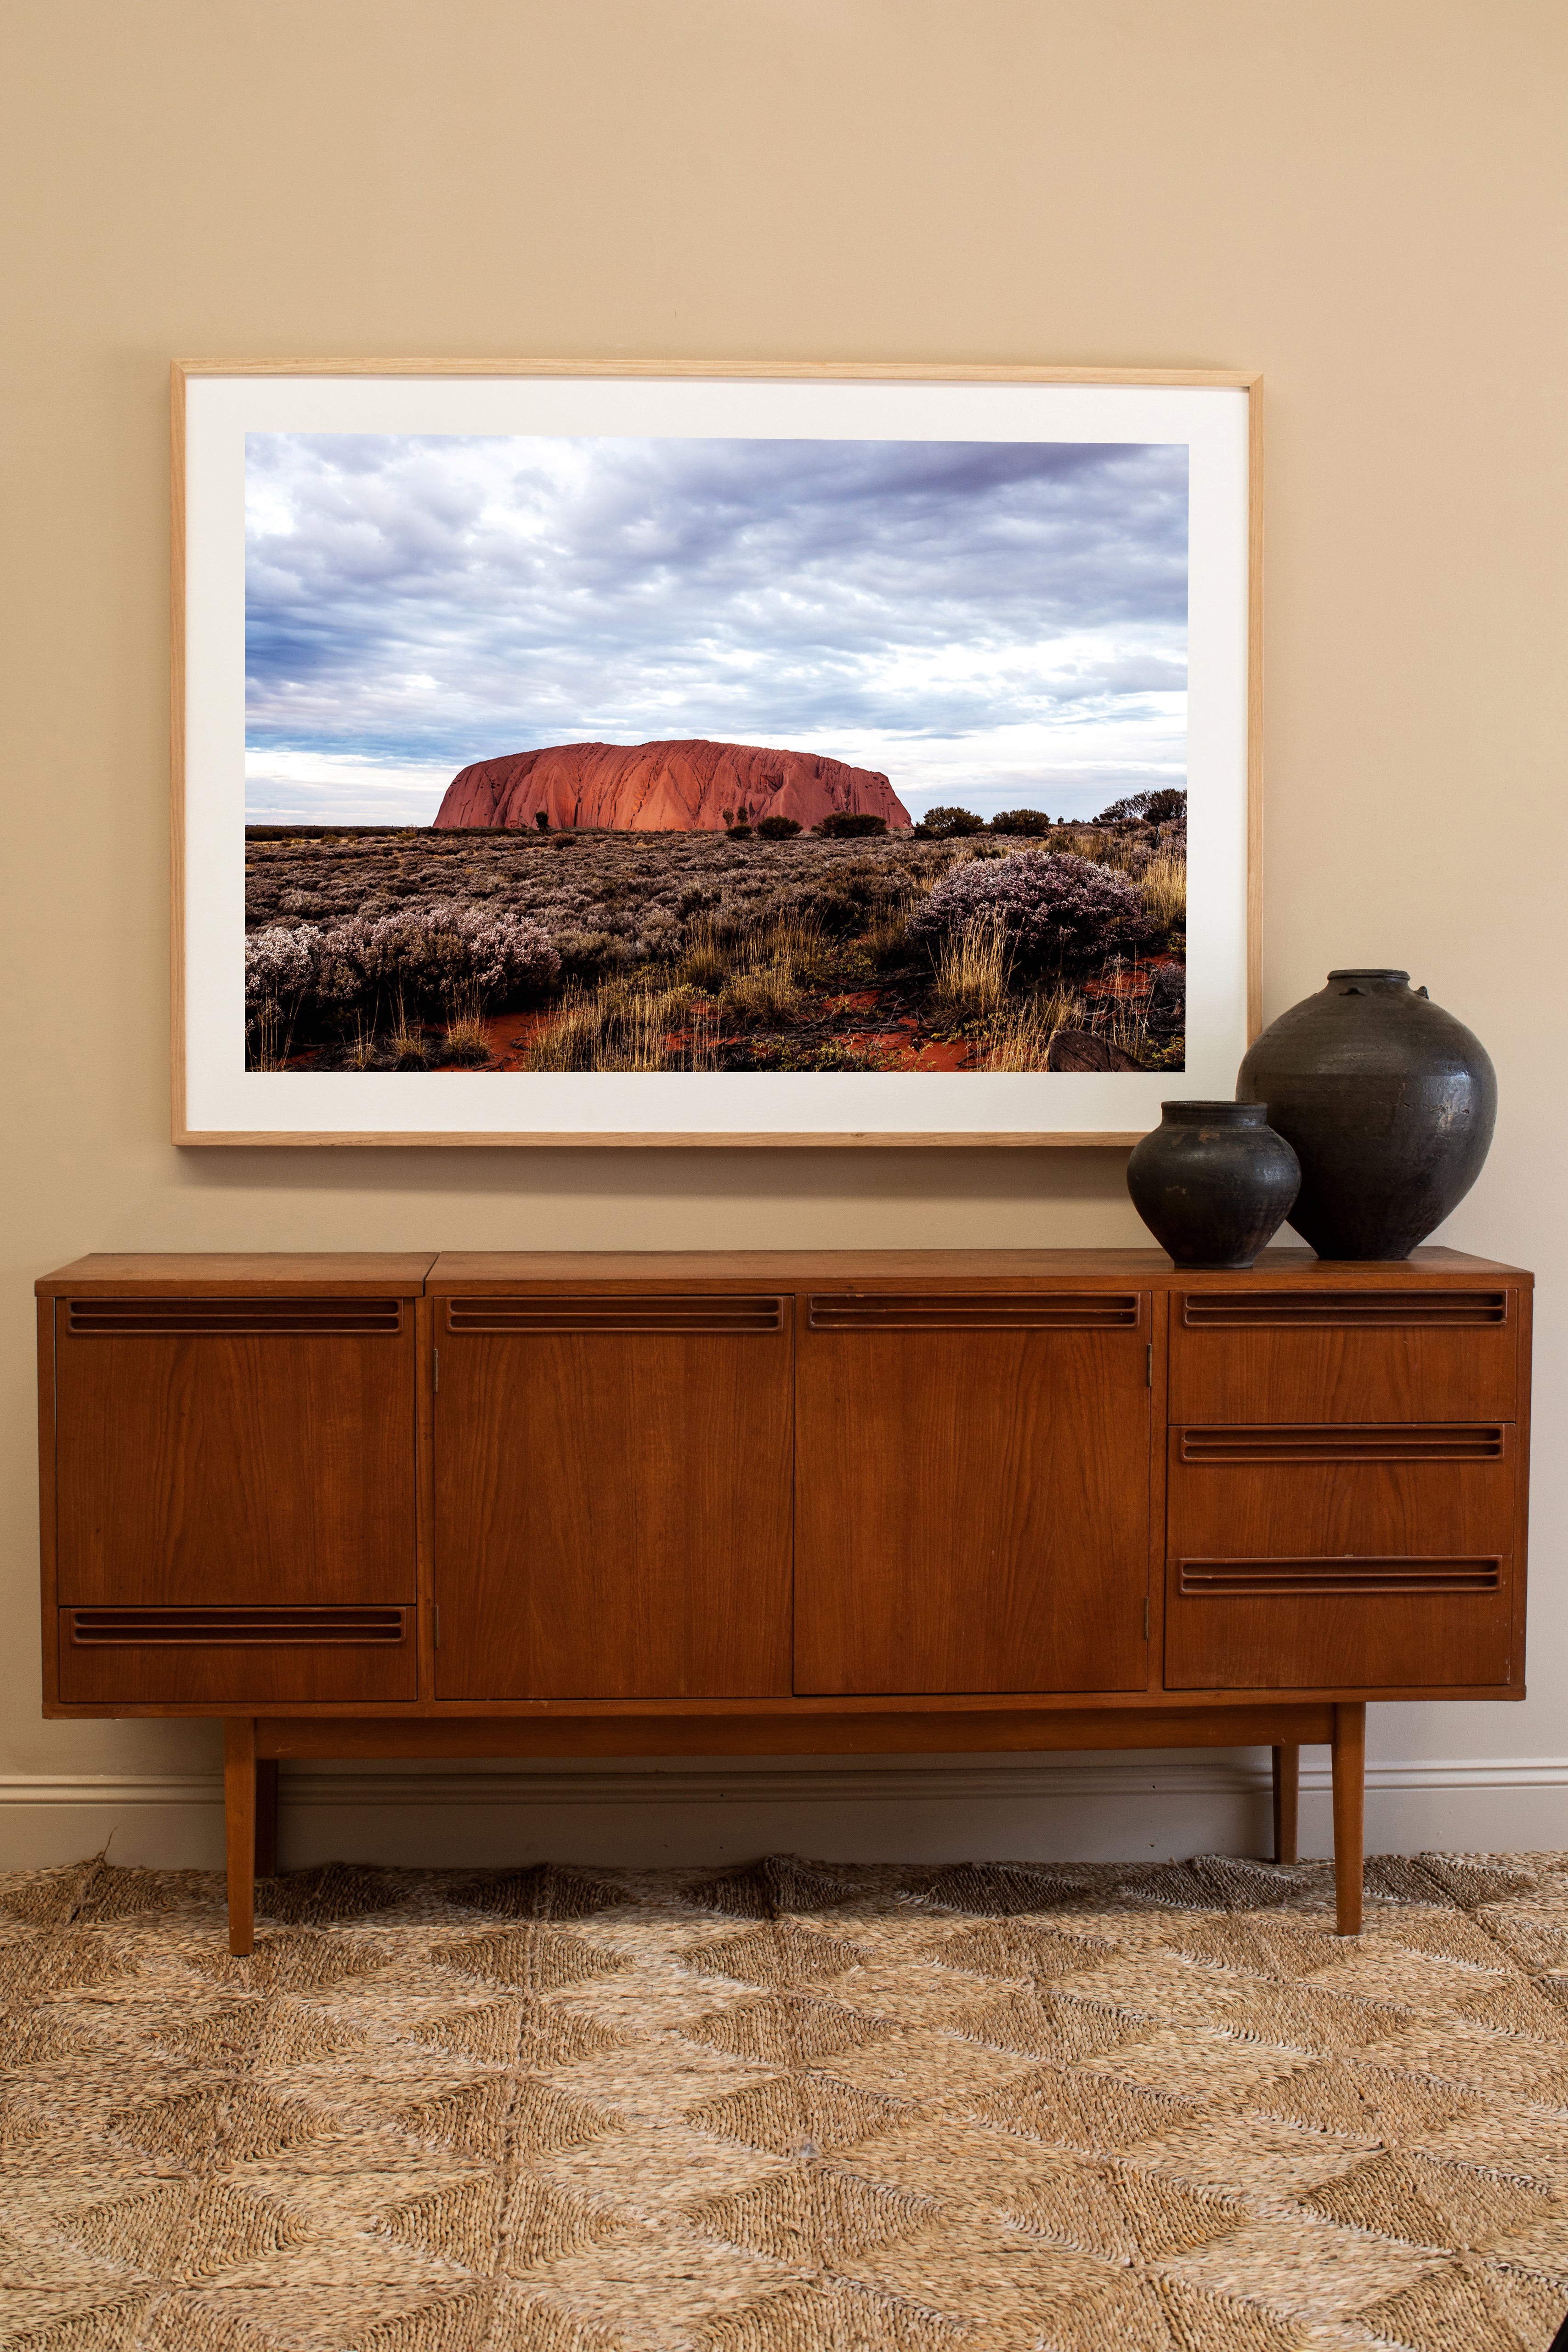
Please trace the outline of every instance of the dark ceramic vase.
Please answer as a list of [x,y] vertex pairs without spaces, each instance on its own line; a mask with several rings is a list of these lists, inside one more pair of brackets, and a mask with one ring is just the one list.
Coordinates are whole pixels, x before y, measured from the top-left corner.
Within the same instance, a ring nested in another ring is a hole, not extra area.
[[1126,1180],[1136,1211],[1179,1268],[1248,1268],[1284,1221],[1297,1192],[1301,1174],[1290,1146],[1267,1124],[1268,1113],[1263,1104],[1190,1101],[1163,1103],[1162,1126],[1141,1139],[1130,1155]]
[[1321,1257],[1343,1260],[1404,1259],[1451,1212],[1477,1180],[1491,1140],[1496,1111],[1496,1078],[1488,1053],[1467,1027],[1409,986],[1406,971],[1377,969],[1331,971],[1326,987],[1281,1015],[1254,1044],[1240,1066],[1237,1098],[1266,1107],[1269,1124],[1290,1141],[1300,1163],[1303,1181],[1289,1221]]

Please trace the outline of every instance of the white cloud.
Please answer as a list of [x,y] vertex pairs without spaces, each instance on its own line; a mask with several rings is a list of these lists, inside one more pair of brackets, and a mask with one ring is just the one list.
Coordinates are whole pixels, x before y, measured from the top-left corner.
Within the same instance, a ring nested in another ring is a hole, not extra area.
[[249,736],[257,793],[309,799],[347,823],[373,789],[403,798],[419,776],[547,742],[704,736],[821,751],[887,772],[906,799],[965,793],[976,806],[1115,793],[1180,776],[1184,761],[1186,450],[1179,446],[566,440],[447,436],[261,436],[249,447]]

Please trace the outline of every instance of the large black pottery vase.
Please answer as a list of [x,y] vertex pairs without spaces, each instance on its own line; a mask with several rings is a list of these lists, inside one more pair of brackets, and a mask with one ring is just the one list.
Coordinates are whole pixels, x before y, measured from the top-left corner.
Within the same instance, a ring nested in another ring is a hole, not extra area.
[[1289,1222],[1321,1257],[1345,1260],[1403,1259],[1453,1210],[1477,1179],[1493,1136],[1497,1095],[1494,1067],[1480,1043],[1465,1025],[1409,986],[1407,971],[1378,969],[1333,971],[1323,989],[1286,1012],[1256,1041],[1240,1066],[1237,1099],[1265,1105],[1269,1124],[1291,1142],[1302,1168],[1301,1186]]
[[1127,1171],[1128,1188],[1139,1214],[1180,1268],[1248,1268],[1281,1224],[1296,1195],[1301,1174],[1291,1147],[1267,1124],[1268,1111],[1260,1103],[1184,1101],[1162,1104],[1163,1125],[1142,1139],[1130,1154]]

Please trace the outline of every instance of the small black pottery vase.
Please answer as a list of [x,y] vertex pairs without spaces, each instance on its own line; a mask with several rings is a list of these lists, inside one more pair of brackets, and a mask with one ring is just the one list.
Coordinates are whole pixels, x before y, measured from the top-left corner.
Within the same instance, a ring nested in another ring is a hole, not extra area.
[[1142,1139],[1130,1154],[1127,1171],[1128,1188],[1138,1213],[1179,1268],[1249,1268],[1285,1219],[1297,1194],[1301,1174],[1291,1146],[1267,1123],[1269,1114],[1263,1103],[1174,1101],[1162,1104],[1163,1125]]
[[1490,1143],[1496,1114],[1496,1077],[1486,1050],[1468,1028],[1409,985],[1404,971],[1374,969],[1331,971],[1326,987],[1285,1013],[1256,1041],[1240,1066],[1237,1099],[1266,1105],[1269,1123],[1293,1145],[1303,1174],[1289,1223],[1321,1257],[1342,1260],[1404,1259],[1454,1208],[1477,1180]]

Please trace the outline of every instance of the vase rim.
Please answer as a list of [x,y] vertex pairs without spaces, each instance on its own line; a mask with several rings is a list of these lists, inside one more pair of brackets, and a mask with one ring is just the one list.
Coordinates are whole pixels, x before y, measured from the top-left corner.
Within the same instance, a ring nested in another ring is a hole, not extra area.
[[1184,1098],[1161,1103],[1163,1118],[1205,1122],[1234,1121],[1237,1123],[1261,1124],[1267,1118],[1267,1104],[1260,1102]]
[[1407,984],[1410,977],[1408,971],[1392,968],[1337,968],[1330,971],[1327,976],[1329,982],[1359,980]]

